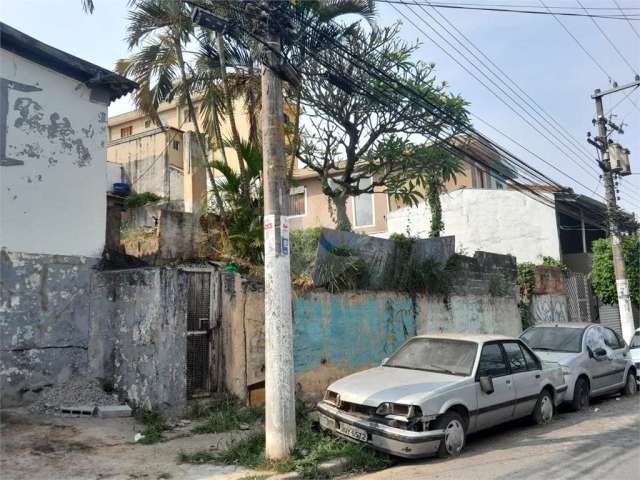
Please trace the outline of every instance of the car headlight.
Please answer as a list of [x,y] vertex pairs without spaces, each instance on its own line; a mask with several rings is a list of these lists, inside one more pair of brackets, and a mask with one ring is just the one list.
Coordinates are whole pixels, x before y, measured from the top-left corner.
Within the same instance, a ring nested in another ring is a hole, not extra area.
[[380,404],[376,410],[376,414],[382,416],[387,416],[394,415],[392,416],[402,417],[407,419],[422,416],[422,413],[420,407],[412,405],[408,405],[398,404],[389,402],[385,402]]

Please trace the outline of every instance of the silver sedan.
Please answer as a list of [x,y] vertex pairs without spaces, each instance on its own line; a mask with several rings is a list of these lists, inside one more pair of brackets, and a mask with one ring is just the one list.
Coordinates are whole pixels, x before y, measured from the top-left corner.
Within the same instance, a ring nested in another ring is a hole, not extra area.
[[413,337],[379,367],[350,375],[331,384],[318,406],[321,427],[342,437],[367,444],[381,451],[407,458],[416,458],[436,454],[443,457],[459,454],[465,445],[467,434],[518,418],[529,416],[537,423],[547,423],[552,419],[555,406],[561,402],[566,389],[560,365],[543,362],[519,339],[493,335],[442,334]]

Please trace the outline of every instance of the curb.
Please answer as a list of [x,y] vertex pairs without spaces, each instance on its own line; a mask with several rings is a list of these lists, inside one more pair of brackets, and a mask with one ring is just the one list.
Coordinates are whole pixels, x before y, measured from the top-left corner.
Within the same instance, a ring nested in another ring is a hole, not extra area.
[[[351,460],[345,457],[341,457],[328,461],[324,462],[318,465],[318,474],[325,476],[331,476],[343,473],[351,466]],[[304,478],[303,473],[293,472],[289,472],[268,477],[269,480],[303,480]]]

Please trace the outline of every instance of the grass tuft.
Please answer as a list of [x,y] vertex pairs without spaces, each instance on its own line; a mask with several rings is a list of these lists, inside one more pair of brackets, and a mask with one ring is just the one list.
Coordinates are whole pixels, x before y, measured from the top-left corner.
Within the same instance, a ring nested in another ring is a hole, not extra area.
[[322,462],[340,457],[346,457],[351,461],[351,471],[368,471],[384,468],[392,464],[391,457],[374,451],[362,444],[352,443],[324,433],[320,431],[317,425],[313,424],[307,415],[307,411],[299,408],[297,422],[297,438],[296,447],[290,458],[280,461],[271,461],[265,457],[265,440],[264,431],[255,432],[240,440],[232,442],[225,451],[214,453],[206,451],[200,451],[189,454],[181,453],[178,458],[179,462],[190,463],[206,463],[211,462],[255,468],[273,470],[280,472],[296,471],[300,473],[306,478],[319,478],[318,465]]
[[244,407],[235,400],[231,398],[227,398],[216,404],[205,407],[201,405],[192,409],[191,416],[205,417],[205,422],[196,426],[192,429],[193,433],[217,433],[235,430],[238,430],[243,423],[252,426],[264,420],[264,407]]
[[137,443],[148,445],[158,443],[162,438],[162,432],[168,429],[165,419],[162,415],[155,411],[144,409],[139,409],[136,413],[137,420],[142,423],[146,428],[141,432],[144,437]]

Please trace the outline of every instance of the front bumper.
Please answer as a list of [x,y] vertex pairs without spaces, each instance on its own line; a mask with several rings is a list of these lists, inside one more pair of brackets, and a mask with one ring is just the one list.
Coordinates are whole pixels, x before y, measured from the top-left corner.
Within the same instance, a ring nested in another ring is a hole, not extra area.
[[[317,406],[319,411],[320,425],[323,430],[329,431],[343,438],[353,441],[367,444],[380,451],[404,458],[419,458],[432,455],[438,450],[443,434],[443,430],[435,430],[423,432],[412,431],[391,427],[347,414],[327,402],[321,401]],[[342,424],[346,424],[366,432],[366,441],[362,438],[355,438],[340,431]]]

